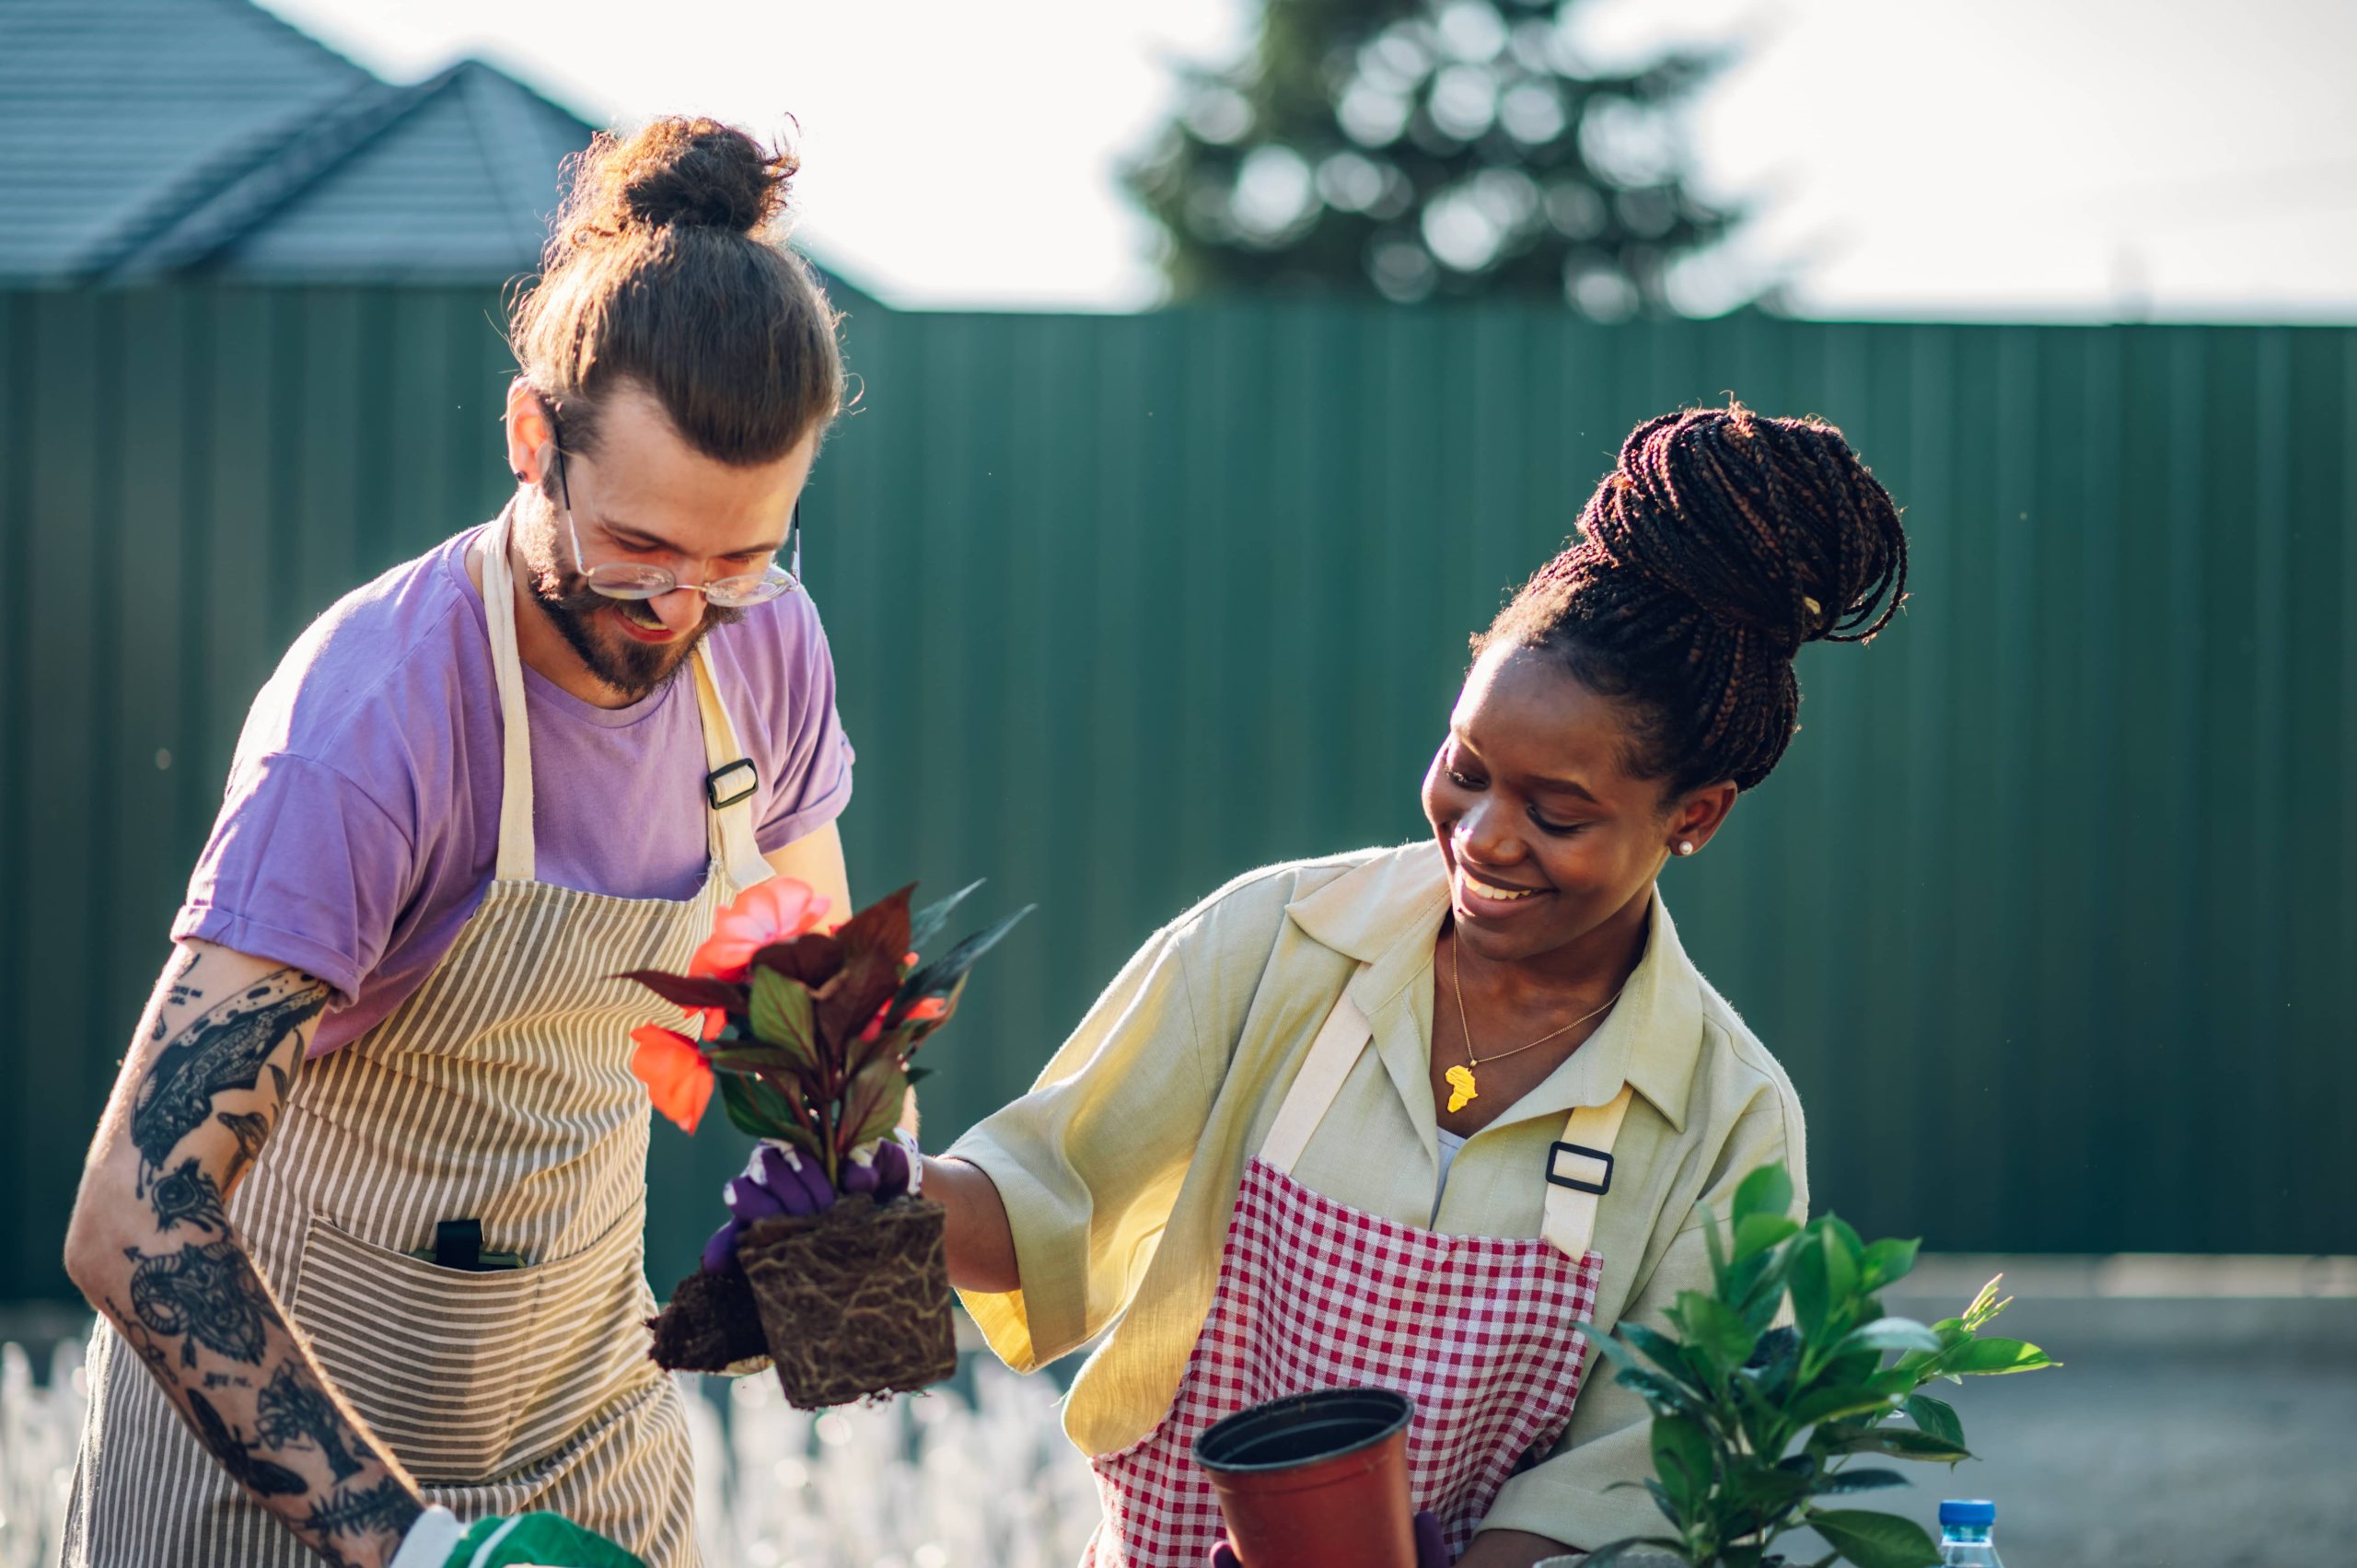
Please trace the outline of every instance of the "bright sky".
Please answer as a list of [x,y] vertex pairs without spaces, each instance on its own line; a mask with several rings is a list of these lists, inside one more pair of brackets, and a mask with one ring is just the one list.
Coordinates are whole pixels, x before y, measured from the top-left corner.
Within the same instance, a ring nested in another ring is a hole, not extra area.
[[[2357,4],[2340,0],[1587,0],[1581,34],[1600,61],[1655,50],[1670,33],[1750,40],[1743,60],[1700,103],[1693,139],[1710,189],[1750,194],[1759,215],[1727,261],[1738,281],[1786,273],[1795,308],[1827,316],[2357,319]],[[412,80],[467,52],[485,57],[597,121],[691,109],[759,128],[798,120],[806,168],[796,185],[804,238],[843,274],[905,306],[1136,308],[1157,297],[1149,226],[1125,204],[1115,173],[1169,106],[1168,59],[1224,59],[1248,36],[1251,0],[763,0],[760,3],[475,0],[266,0],[270,7],[387,76]]]

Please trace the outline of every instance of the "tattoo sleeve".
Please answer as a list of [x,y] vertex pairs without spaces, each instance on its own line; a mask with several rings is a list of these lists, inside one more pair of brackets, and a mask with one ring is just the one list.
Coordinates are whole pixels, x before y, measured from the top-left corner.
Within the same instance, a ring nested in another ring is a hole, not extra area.
[[225,950],[192,945],[165,970],[87,1165],[68,1245],[68,1269],[180,1411],[201,1445],[225,1470],[327,1562],[365,1568],[388,1562],[424,1507],[415,1484],[328,1383],[235,1233],[226,1202],[266,1147],[328,993],[314,977]]

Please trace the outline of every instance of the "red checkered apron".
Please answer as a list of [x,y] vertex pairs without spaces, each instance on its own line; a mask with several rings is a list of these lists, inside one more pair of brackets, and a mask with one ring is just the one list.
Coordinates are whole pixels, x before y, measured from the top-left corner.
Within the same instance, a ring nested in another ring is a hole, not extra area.
[[1545,1234],[1530,1238],[1443,1235],[1364,1212],[1311,1191],[1289,1173],[1371,1035],[1364,1014],[1345,996],[1326,1021],[1260,1153],[1247,1164],[1226,1237],[1211,1307],[1168,1411],[1155,1431],[1130,1447],[1093,1459],[1106,1511],[1083,1568],[1201,1568],[1225,1529],[1212,1485],[1192,1459],[1193,1441],[1217,1420],[1265,1400],[1331,1387],[1381,1386],[1414,1400],[1409,1450],[1413,1505],[1440,1516],[1452,1561],[1467,1545],[1502,1485],[1526,1456],[1544,1456],[1563,1434],[1581,1387],[1584,1351],[1572,1325],[1591,1316],[1602,1261],[1590,1248],[1596,1197],[1609,1183],[1609,1152],[1630,1098],[1626,1086],[1608,1107],[1577,1109],[1550,1156]]

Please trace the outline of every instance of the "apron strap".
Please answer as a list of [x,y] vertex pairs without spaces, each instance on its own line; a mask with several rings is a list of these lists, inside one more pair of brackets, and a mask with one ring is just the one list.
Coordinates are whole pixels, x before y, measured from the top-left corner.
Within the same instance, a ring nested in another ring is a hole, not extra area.
[[1603,1107],[1580,1107],[1571,1112],[1562,1139],[1550,1145],[1541,1235],[1574,1261],[1585,1256],[1592,1245],[1599,1199],[1611,1186],[1614,1167],[1612,1151],[1633,1094],[1632,1086],[1624,1083],[1613,1099]]
[[693,655],[695,690],[701,715],[708,772],[705,778],[711,853],[735,887],[742,890],[770,877],[773,872],[759,851],[752,805],[758,782],[757,768],[741,749],[735,727],[719,695],[713,672],[707,639],[698,645]]
[[528,714],[516,633],[514,590],[509,555],[513,505],[504,509],[486,534],[482,569],[482,587],[490,645],[503,722],[504,742],[504,780],[495,878],[509,882],[535,880],[537,865]]
[[1359,1005],[1346,994],[1339,999],[1319,1030],[1261,1146],[1260,1159],[1279,1171],[1290,1174],[1309,1138],[1336,1097],[1364,1047],[1371,1038],[1371,1028]]
[[[500,881],[533,881],[537,877],[534,797],[526,697],[517,639],[513,577],[509,559],[513,506],[503,510],[485,536],[482,578],[488,633],[503,720],[503,790],[495,877]],[[745,757],[712,676],[708,645],[701,642],[691,657],[707,765],[707,834],[710,854],[740,889],[767,878],[771,871],[759,851],[752,814],[754,765]]]
[[[1571,1112],[1562,1139],[1551,1145],[1540,1235],[1575,1262],[1586,1254],[1592,1243],[1599,1198],[1610,1189],[1613,1168],[1612,1151],[1633,1094],[1633,1087],[1624,1083],[1613,1099],[1602,1107],[1580,1107]],[[1277,1170],[1289,1175],[1372,1035],[1369,1022],[1348,993],[1340,998],[1321,1027],[1260,1147],[1260,1159]]]

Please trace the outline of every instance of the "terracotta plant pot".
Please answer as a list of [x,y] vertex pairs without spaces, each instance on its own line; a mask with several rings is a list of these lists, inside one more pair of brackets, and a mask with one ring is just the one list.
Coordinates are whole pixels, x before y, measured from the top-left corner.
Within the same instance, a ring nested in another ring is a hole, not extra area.
[[881,1394],[921,1390],[953,1376],[957,1365],[941,1205],[924,1199],[902,1199],[878,1208],[866,1195],[851,1195],[814,1217],[771,1217],[746,1227],[736,1251],[754,1297],[772,1359],[788,1400],[800,1409],[820,1409]]
[[1320,1390],[1262,1403],[1226,1418],[1202,1434],[1194,1445],[1195,1458],[1213,1481],[1234,1549],[1246,1568],[1418,1568],[1407,1458],[1407,1435],[1414,1407],[1410,1399],[1387,1389],[1362,1388]]

